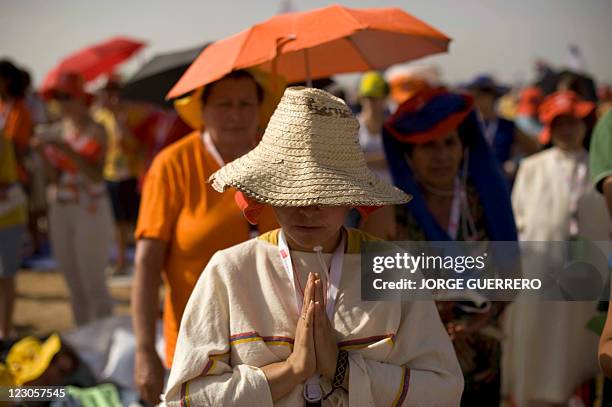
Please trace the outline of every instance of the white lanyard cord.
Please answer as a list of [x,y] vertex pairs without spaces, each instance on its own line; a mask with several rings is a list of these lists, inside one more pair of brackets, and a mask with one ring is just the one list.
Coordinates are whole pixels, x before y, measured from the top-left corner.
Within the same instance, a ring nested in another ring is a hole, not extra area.
[[225,166],[225,163],[214,143],[208,131],[204,131],[202,134],[202,139],[205,147],[209,153],[215,160],[220,167]]
[[452,241],[456,241],[458,237],[459,227],[464,231],[464,240],[475,240],[478,236],[474,219],[470,211],[469,203],[467,197],[467,176],[469,156],[469,148],[464,151],[462,180],[457,176],[454,181],[453,196],[453,200],[451,204],[451,210],[447,232]]
[[453,242],[457,239],[458,235],[460,216],[461,212],[462,194],[460,182],[458,178],[455,178],[454,183],[453,195],[453,199],[451,205],[451,209],[449,222],[447,232]]
[[[343,232],[340,244],[336,248],[333,255],[329,271],[322,257],[320,245],[314,248],[321,266],[327,277],[326,304],[326,313],[331,322],[333,317],[339,284],[341,279],[345,244],[346,239]],[[296,307],[298,315],[302,312],[303,294],[298,288],[299,281],[295,280],[299,277],[295,275],[291,259],[290,251],[287,244],[283,231],[281,230],[278,237],[278,250],[281,261],[295,293]],[[306,381],[304,388],[304,398],[310,402],[320,401],[322,396],[320,385],[320,375],[317,373]]]
[[572,172],[564,165],[564,160],[561,159],[560,151],[558,154],[559,158],[557,161],[559,163],[560,171],[564,176],[568,188],[570,212],[570,223],[569,227],[570,231],[570,236],[574,237],[578,235],[578,201],[584,192],[586,183],[585,182],[588,172],[586,163],[580,158],[575,161],[575,165]]
[[[313,249],[317,253],[320,266],[326,275],[329,288],[327,291],[326,305],[326,311],[329,318],[332,319],[339,285],[342,273],[342,269],[344,253],[344,248],[346,239],[343,233],[340,243],[334,251],[331,264],[329,271],[322,257],[320,246]],[[284,233],[281,229],[278,238],[278,247],[280,258],[286,273],[292,284],[295,291],[296,299],[296,305],[299,316],[301,310],[303,299],[303,294],[297,289],[296,284],[300,284],[295,279],[293,266],[289,250]]]
[[494,142],[497,132],[499,124],[499,122],[497,118],[495,118],[488,122],[482,121],[485,138],[490,146],[493,146]]

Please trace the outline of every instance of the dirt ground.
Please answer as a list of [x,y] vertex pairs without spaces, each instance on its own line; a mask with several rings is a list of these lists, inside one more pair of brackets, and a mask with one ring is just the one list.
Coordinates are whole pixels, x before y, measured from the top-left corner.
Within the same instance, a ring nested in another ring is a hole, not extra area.
[[[16,332],[19,336],[34,334],[47,334],[54,331],[62,332],[75,327],[73,320],[69,299],[68,289],[62,274],[55,272],[27,270],[21,270],[17,275],[17,298],[14,313],[14,325]],[[120,315],[128,314],[130,310],[129,300],[130,296],[130,283],[128,278],[114,278],[109,280],[112,297],[115,301],[115,314]]]

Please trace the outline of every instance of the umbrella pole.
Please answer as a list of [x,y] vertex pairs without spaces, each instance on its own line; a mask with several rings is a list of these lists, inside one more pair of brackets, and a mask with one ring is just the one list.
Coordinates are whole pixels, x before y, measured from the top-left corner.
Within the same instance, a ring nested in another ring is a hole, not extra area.
[[312,79],[310,69],[309,58],[308,53],[308,49],[307,47],[304,51],[304,55],[306,74],[306,86],[312,88]]
[[272,67],[273,93],[276,93],[277,87],[279,84],[279,78],[277,70],[278,57],[281,53],[281,49],[289,42],[296,39],[296,35],[288,35],[288,36],[277,38],[276,43],[276,53],[272,61]]
[[277,68],[277,58],[276,54],[272,61],[272,79],[271,77],[272,83],[272,93],[276,95],[278,83]]

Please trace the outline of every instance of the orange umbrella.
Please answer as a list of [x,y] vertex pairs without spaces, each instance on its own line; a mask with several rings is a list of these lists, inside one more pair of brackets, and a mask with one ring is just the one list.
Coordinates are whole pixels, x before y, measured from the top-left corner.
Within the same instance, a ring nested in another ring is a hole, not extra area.
[[450,38],[416,18],[397,8],[352,9],[337,5],[305,12],[281,14],[235,35],[212,44],[203,51],[168,94],[169,98],[177,97],[221,78],[233,70],[254,67],[282,75],[287,82],[295,82],[326,77],[341,73],[383,69],[393,64],[419,58],[424,56],[447,51]]

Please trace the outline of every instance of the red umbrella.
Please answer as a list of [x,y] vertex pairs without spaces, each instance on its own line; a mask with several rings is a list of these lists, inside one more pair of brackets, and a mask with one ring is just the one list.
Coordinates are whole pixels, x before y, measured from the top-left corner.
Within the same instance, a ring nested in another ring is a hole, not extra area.
[[85,48],[74,53],[65,58],[47,74],[43,82],[41,89],[42,93],[54,87],[61,73],[66,72],[76,72],[82,75],[85,81],[89,81],[94,79],[103,74],[111,73],[114,67],[126,60],[143,47],[145,43],[125,37],[118,36]]
[[220,78],[233,70],[255,67],[281,75],[289,82],[295,82],[326,77],[341,73],[383,69],[393,64],[447,51],[450,38],[429,25],[399,9],[392,8],[353,9],[334,5],[311,11],[281,14],[237,34],[212,44],[203,51],[169,93],[168,97],[176,97]]

